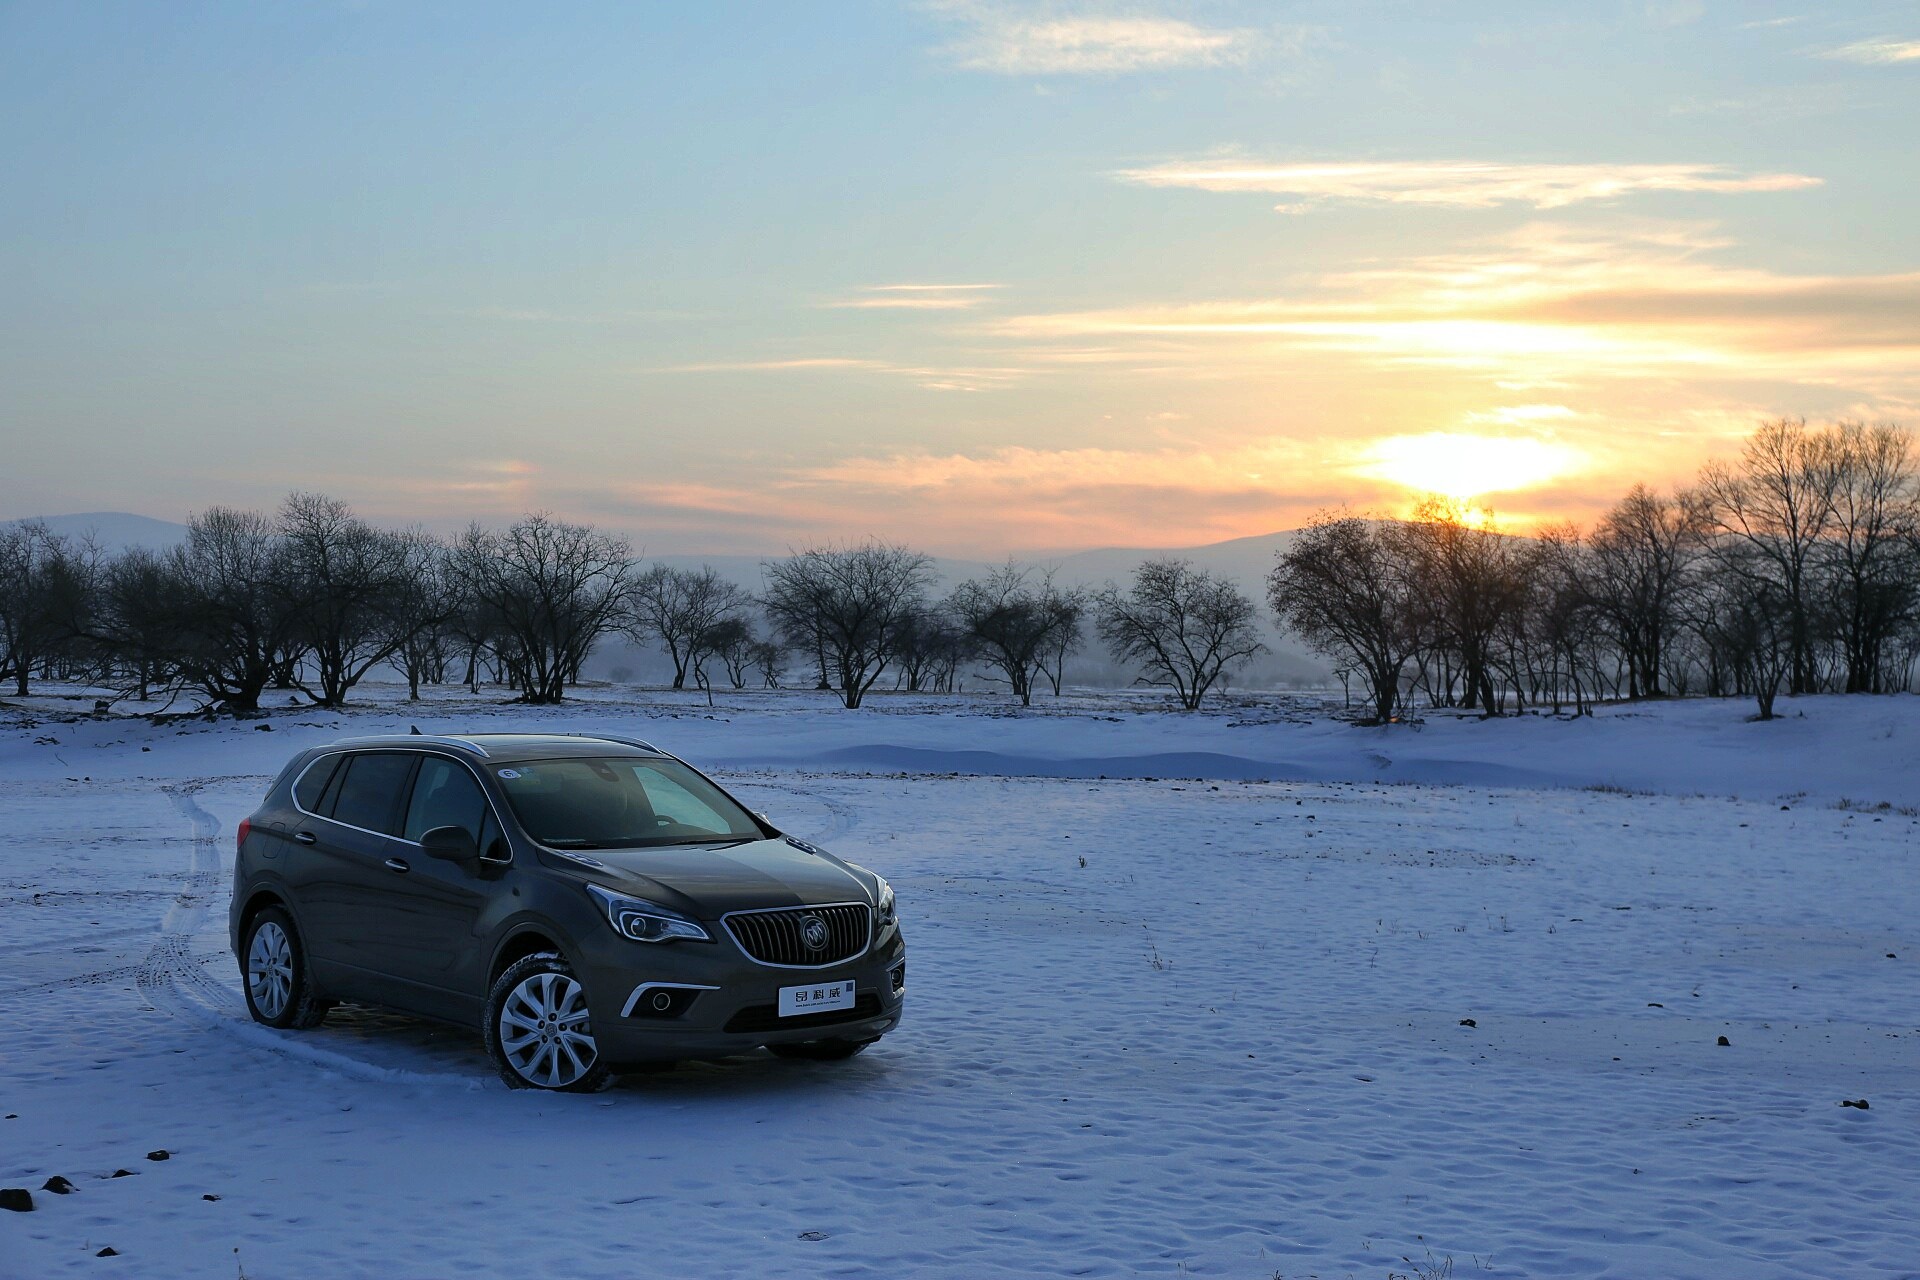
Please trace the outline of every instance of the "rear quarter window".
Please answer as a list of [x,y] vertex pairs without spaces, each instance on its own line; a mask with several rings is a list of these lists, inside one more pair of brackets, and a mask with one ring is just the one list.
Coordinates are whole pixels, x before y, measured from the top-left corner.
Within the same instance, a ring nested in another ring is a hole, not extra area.
[[293,795],[298,808],[314,813],[320,813],[320,804],[329,783],[342,758],[337,755],[323,757],[309,766],[295,784]]

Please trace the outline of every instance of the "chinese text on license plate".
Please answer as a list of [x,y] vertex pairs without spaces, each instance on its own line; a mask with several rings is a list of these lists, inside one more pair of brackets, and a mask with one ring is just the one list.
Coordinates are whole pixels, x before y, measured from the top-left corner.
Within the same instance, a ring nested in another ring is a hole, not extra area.
[[834,983],[781,988],[779,992],[779,1016],[784,1017],[851,1008],[855,1005],[855,981],[849,980]]

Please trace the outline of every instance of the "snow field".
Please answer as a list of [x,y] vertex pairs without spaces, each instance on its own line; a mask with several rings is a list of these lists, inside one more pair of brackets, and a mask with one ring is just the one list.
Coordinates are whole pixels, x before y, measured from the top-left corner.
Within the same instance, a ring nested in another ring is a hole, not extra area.
[[[732,717],[623,722],[702,764],[732,754],[722,779],[784,826],[884,872],[898,888],[910,946],[908,1017],[899,1031],[848,1064],[782,1063],[762,1054],[632,1078],[592,1098],[512,1094],[494,1080],[474,1035],[382,1014],[340,1010],[318,1032],[275,1033],[246,1022],[223,932],[232,830],[300,738],[228,724],[181,734],[125,724],[42,726],[0,740],[8,839],[0,847],[0,1114],[0,1184],[35,1188],[35,1213],[0,1215],[0,1275],[307,1276],[1406,1276],[1451,1257],[1455,1276],[1910,1276],[1920,1269],[1920,981],[1919,826],[1911,816],[1791,802],[1382,784],[861,775],[742,763],[753,756],[980,741],[1007,760],[1124,759],[1147,731],[1095,718]],[[1246,734],[1214,719],[1159,735],[1163,755]],[[1534,748],[1541,771],[1606,775],[1614,757]],[[615,711],[503,712],[535,727],[611,727]],[[1667,754],[1719,769],[1706,732],[1681,727]],[[1860,780],[1898,785],[1885,748],[1857,753]],[[347,733],[386,729],[376,713],[345,718]],[[54,1173],[80,1188],[64,1198],[37,1190]],[[1537,726],[1463,725],[1441,737]]]

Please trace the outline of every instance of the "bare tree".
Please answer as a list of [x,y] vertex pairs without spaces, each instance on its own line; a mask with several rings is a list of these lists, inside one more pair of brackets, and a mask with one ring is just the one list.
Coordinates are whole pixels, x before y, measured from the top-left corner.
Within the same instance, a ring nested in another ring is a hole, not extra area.
[[1767,576],[1785,595],[1790,658],[1790,692],[1814,692],[1818,684],[1814,645],[1815,578],[1822,542],[1831,527],[1840,477],[1839,455],[1830,436],[1808,431],[1804,420],[1783,418],[1763,424],[1748,440],[1736,465],[1712,461],[1701,472],[1701,487],[1716,529],[1750,548],[1753,556],[1721,557],[1722,566],[1745,566],[1755,558],[1769,566]]
[[1881,692],[1889,686],[1888,648],[1920,604],[1920,567],[1903,532],[1920,522],[1920,487],[1914,472],[1911,435],[1898,426],[1840,423],[1830,433],[1837,471],[1827,548],[1827,612],[1843,653],[1846,692]]
[[1077,629],[1079,606],[1055,587],[1050,574],[1033,581],[1032,572],[1011,560],[984,577],[961,582],[950,598],[946,610],[964,630],[983,662],[1000,673],[1022,705],[1030,705],[1034,686],[1054,648],[1065,645],[1069,631]]
[[931,559],[906,547],[874,541],[850,547],[814,548],[765,565],[767,611],[776,624],[807,648],[816,648],[847,708],[857,708],[894,655],[903,632],[922,609],[932,576]]
[[1435,641],[1457,656],[1463,691],[1460,705],[1470,710],[1478,704],[1488,716],[1502,714],[1502,698],[1493,681],[1496,638],[1523,606],[1531,548],[1525,541],[1498,533],[1489,517],[1475,521],[1461,504],[1440,498],[1430,498],[1417,505],[1414,520],[1408,525],[1416,552],[1419,577],[1430,604]]
[[460,539],[453,564],[462,587],[484,616],[494,651],[510,669],[526,703],[555,703],[563,700],[566,681],[575,675],[596,640],[617,628],[628,589],[629,547],[625,541],[538,512],[499,532],[473,525]]
[[1790,592],[1778,573],[1780,566],[1773,556],[1745,540],[1729,538],[1718,547],[1717,560],[1727,571],[1719,576],[1713,589],[1710,634],[1743,686],[1756,700],[1759,720],[1774,720],[1776,694],[1794,665],[1794,627]]
[[1267,648],[1258,638],[1254,605],[1234,584],[1178,559],[1156,559],[1139,565],[1127,590],[1110,583],[1094,596],[1098,632],[1117,658],[1144,666],[1145,672],[1136,682],[1173,689],[1183,709],[1195,710],[1231,664],[1251,657]]
[[899,672],[896,685],[910,692],[951,691],[954,671],[958,664],[974,656],[975,647],[965,629],[952,615],[944,604],[920,610],[900,628],[893,661]]
[[1589,590],[1626,662],[1629,697],[1656,697],[1662,694],[1661,682],[1667,651],[1681,627],[1681,606],[1704,548],[1708,519],[1705,503],[1694,494],[1665,499],[1639,483],[1598,524],[1592,537],[1588,577]]
[[175,688],[198,690],[224,710],[254,711],[277,667],[299,652],[299,619],[288,603],[286,550],[272,520],[262,513],[215,507],[190,520],[186,543],[174,549],[166,561],[165,616],[159,627],[171,652]]
[[65,536],[54,533],[44,521],[26,520],[0,527],[0,679],[12,677],[17,697],[28,695],[31,671],[48,663],[86,629],[84,616],[90,597],[90,556]]
[[679,570],[657,562],[638,577],[631,590],[625,630],[638,643],[657,642],[668,653],[674,668],[673,689],[684,688],[687,675],[698,659],[701,640],[723,621],[741,616],[750,603],[750,594],[706,565],[698,570]]
[[780,687],[780,679],[785,662],[787,650],[774,638],[755,640],[750,647],[749,660],[752,669],[759,674],[766,689],[776,689]]
[[704,664],[709,656],[719,658],[732,688],[744,689],[756,639],[750,623],[741,616],[729,616],[717,621],[695,640],[693,665],[704,681]]
[[285,570],[278,581],[295,624],[297,645],[311,658],[318,682],[318,692],[294,680],[318,706],[342,707],[350,690],[375,666],[393,656],[410,636],[395,622],[409,610],[409,598],[415,588],[413,546],[406,537],[376,528],[354,514],[348,504],[322,494],[295,492],[284,501],[277,524]]
[[1054,607],[1061,621],[1052,638],[1041,653],[1041,670],[1047,677],[1053,694],[1056,698],[1061,695],[1065,662],[1069,656],[1080,649],[1084,641],[1083,626],[1090,599],[1083,588],[1054,591]]
[[455,621],[466,606],[448,549],[425,531],[414,531],[396,535],[404,545],[403,575],[408,585],[388,617],[389,637],[395,644],[393,660],[408,681],[410,702],[419,700],[422,682],[443,683],[456,634]]
[[1373,723],[1388,723],[1399,711],[1403,676],[1424,641],[1425,602],[1417,577],[1412,539],[1404,522],[1375,519],[1343,512],[1320,514],[1301,531],[1269,576],[1268,598],[1280,620],[1319,653],[1362,675],[1371,696]]
[[116,685],[125,695],[148,701],[154,682],[166,680],[177,666],[180,648],[175,632],[177,608],[171,597],[175,582],[166,559],[145,547],[133,547],[103,564],[90,638],[109,669],[108,678],[122,680]]

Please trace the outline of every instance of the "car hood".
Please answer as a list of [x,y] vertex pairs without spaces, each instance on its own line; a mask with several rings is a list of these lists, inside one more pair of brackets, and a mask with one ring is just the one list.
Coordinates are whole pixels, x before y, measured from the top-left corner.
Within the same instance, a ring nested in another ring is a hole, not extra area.
[[777,837],[727,846],[675,846],[626,850],[593,850],[589,856],[603,868],[592,878],[611,887],[709,920],[740,909],[806,906],[848,902],[871,903],[874,897],[865,878],[832,855]]

